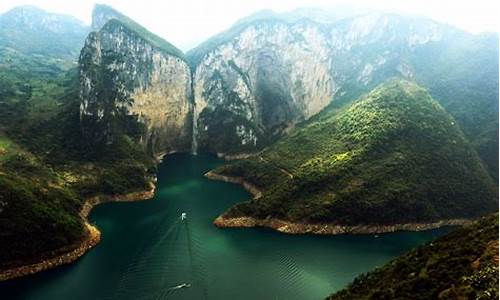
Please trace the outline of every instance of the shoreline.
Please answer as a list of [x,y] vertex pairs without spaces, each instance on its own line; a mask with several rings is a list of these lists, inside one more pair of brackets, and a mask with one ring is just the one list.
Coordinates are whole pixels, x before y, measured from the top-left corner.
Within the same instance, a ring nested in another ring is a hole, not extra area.
[[249,153],[233,154],[229,154],[221,153],[217,152],[216,154],[218,158],[221,158],[227,161],[239,160],[248,158],[253,156],[257,154],[258,153]]
[[215,173],[215,172],[210,171],[206,173],[205,172],[204,176],[212,180],[227,182],[242,185],[245,190],[251,194],[252,194],[253,199],[258,199],[263,196],[262,195],[262,190],[247,181],[245,181],[242,177],[228,176]]
[[390,233],[400,231],[422,231],[436,229],[445,226],[461,226],[470,224],[473,221],[469,219],[450,219],[427,223],[411,223],[387,225],[374,225],[366,224],[347,226],[349,225],[341,225],[334,223],[304,223],[287,221],[275,218],[258,219],[251,217],[242,217],[226,218],[223,214],[214,220],[213,224],[220,228],[251,228],[258,227],[269,228],[282,233],[289,234],[303,234],[326,235],[355,234],[375,234]]
[[86,233],[83,239],[72,244],[46,253],[42,253],[39,261],[7,269],[0,270],[0,282],[30,275],[61,266],[73,263],[98,244],[101,238],[101,233],[97,227],[89,223],[88,216],[93,208],[100,204],[110,202],[127,202],[147,200],[153,198],[156,188],[156,181],[153,177],[150,183],[150,189],[141,191],[133,192],[122,195],[100,195],[91,197],[86,199],[79,213],[84,223]]
[[[450,219],[433,222],[423,223],[412,223],[385,225],[363,224],[350,226],[333,223],[310,223],[294,222],[273,218],[259,219],[246,216],[242,217],[226,218],[223,213],[212,222],[215,226],[221,228],[249,228],[258,227],[269,228],[282,233],[289,234],[304,234],[327,235],[354,234],[374,234],[389,233],[399,231],[421,231],[435,229],[445,226],[463,226],[471,223],[472,219]],[[222,175],[209,171],[204,176],[210,179],[243,185],[244,189],[253,195],[253,199],[259,199],[262,195],[262,191],[252,184],[239,177]]]

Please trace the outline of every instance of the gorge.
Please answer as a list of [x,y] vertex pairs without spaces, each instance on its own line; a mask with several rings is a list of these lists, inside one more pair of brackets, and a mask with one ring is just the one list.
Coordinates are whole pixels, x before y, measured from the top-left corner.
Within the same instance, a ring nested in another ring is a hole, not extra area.
[[[187,154],[174,154],[166,158],[159,169],[158,188],[155,198],[148,201],[121,203],[108,203],[93,209],[90,219],[102,232],[102,241],[97,247],[73,264],[17,280],[0,283],[0,292],[9,299],[62,299],[70,297],[77,299],[155,299],[164,292],[166,298],[185,299],[204,299],[203,292],[207,299],[247,299],[266,298],[271,294],[279,298],[296,299],[320,299],[341,288],[353,279],[357,274],[367,271],[412,248],[447,232],[447,228],[415,233],[403,232],[381,235],[323,237],[319,236],[289,236],[262,229],[238,230],[220,230],[212,225],[212,220],[229,206],[240,200],[248,198],[248,194],[239,186],[209,180],[203,177],[204,173],[222,164],[222,160],[206,155],[191,156]],[[187,213],[191,237],[193,258],[189,255],[186,229],[182,227],[168,232],[183,212]],[[167,294],[167,289],[185,282],[191,283],[192,287]],[[196,275],[191,274],[191,258],[197,264]],[[103,271],[95,273],[96,267]]]
[[[337,297],[374,297],[386,291],[378,291],[379,280],[396,285],[394,263],[418,269],[405,275],[410,284],[388,290],[410,293],[422,285],[432,286],[430,297],[489,293],[499,266],[492,251],[498,248],[498,235],[493,232],[498,206],[498,33],[472,34],[431,19],[387,13],[315,14],[313,8],[284,13],[263,11],[247,17],[185,53],[112,7],[96,4],[90,27],[68,16],[51,14],[33,7],[16,7],[0,17],[0,280],[75,262],[43,273],[0,283],[0,293],[14,299],[100,298],[167,298],[171,293],[180,299],[277,298],[316,299],[341,290],[358,275],[386,264],[382,269],[359,277]],[[470,281],[459,282],[432,266],[434,259],[444,265],[449,252],[465,263],[453,271]],[[11,271],[39,264],[45,266],[11,276]],[[360,281],[369,278],[370,288],[356,294]],[[429,280],[428,269],[446,278],[441,282]],[[432,256],[433,240],[437,237],[442,251]],[[416,256],[429,261],[425,266],[409,261]],[[469,244],[460,239],[460,231],[474,241]],[[253,198],[240,187],[215,180],[241,184]],[[139,203],[103,203],[139,200],[147,200]],[[449,239],[461,241],[451,250]],[[217,227],[258,227],[233,230]],[[408,255],[398,256],[426,242]]]
[[[288,19],[287,15],[255,15],[242,20],[228,30],[208,40],[185,54],[171,45],[163,45],[150,33],[144,34],[144,28],[107,6],[96,6],[93,18],[93,30],[100,29],[109,40],[121,41],[121,37],[102,27],[110,18],[128,25],[132,35],[141,37],[147,46],[163,48],[168,56],[176,57],[180,62],[189,64],[190,68],[173,66],[171,76],[189,77],[184,94],[168,95],[172,105],[181,105],[182,110],[165,107],[165,113],[187,115],[193,120],[182,128],[191,133],[191,138],[179,136],[183,143],[194,145],[202,151],[224,154],[234,154],[258,151],[282,136],[297,124],[310,118],[327,107],[339,107],[369,91],[382,82],[394,76],[414,80],[428,88],[430,92],[458,121],[467,135],[472,139],[489,134],[488,142],[496,139],[491,127],[485,126],[496,119],[494,112],[479,111],[477,107],[466,100],[481,82],[466,79],[469,74],[447,68],[453,64],[481,65],[474,77],[495,79],[497,61],[497,37],[487,34],[475,36],[425,18],[409,18],[393,15],[375,14],[349,18],[328,24],[318,23],[310,19]],[[130,89],[140,81],[147,85],[140,87],[144,93],[149,84],[154,89],[159,83],[148,83],[139,77],[157,67],[152,54],[140,53],[152,63],[148,66],[139,63],[127,47],[109,45],[107,51],[116,56],[102,66],[117,64],[126,57],[130,66],[141,65],[141,69],[120,70],[128,78],[126,82],[109,82],[119,89]],[[495,84],[488,86],[478,101],[498,109],[498,105],[495,101]],[[484,160],[493,159],[487,151],[492,147],[481,142],[473,141]],[[463,114],[465,109],[468,115],[480,113],[482,125],[472,124],[469,118]],[[131,108],[129,113],[155,119],[145,111]],[[139,102],[159,103],[146,93]],[[163,124],[164,131],[171,127],[174,135],[181,125]],[[454,55],[443,54],[452,43]],[[440,75],[450,71],[454,74],[445,79]],[[162,147],[184,149],[185,145],[167,146]],[[84,65],[89,58],[80,57],[80,64]],[[122,98],[134,98],[129,90]],[[484,47],[470,47],[471,43],[484,44]],[[493,170],[496,164],[493,160],[487,164]],[[90,99],[87,95],[82,95],[83,104]],[[157,74],[165,80],[170,74]],[[465,54],[470,58],[465,63],[462,59]],[[454,87],[450,93],[448,86]]]

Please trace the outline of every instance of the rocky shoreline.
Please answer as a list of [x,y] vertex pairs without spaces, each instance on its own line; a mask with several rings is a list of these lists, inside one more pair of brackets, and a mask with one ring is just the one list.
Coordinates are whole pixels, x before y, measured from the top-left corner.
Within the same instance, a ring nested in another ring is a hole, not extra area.
[[[282,233],[291,234],[309,234],[328,235],[351,234],[374,234],[387,233],[399,231],[421,231],[434,229],[445,226],[461,226],[469,224],[473,221],[469,219],[450,219],[427,223],[414,223],[383,225],[363,224],[352,226],[342,225],[334,223],[308,223],[294,222],[273,218],[259,219],[247,216],[239,217],[227,217],[223,214],[214,220],[214,225],[220,228],[238,228],[263,227],[270,228]],[[209,171],[204,175],[210,179],[239,184],[252,194],[254,199],[259,199],[262,195],[262,191],[252,184],[246,181],[241,177],[226,176]]]
[[0,270],[0,281],[3,281],[33,274],[60,266],[72,263],[82,256],[88,251],[94,247],[100,242],[101,234],[99,230],[88,222],[88,216],[93,207],[102,203],[115,201],[118,202],[124,202],[145,200],[153,198],[156,187],[155,182],[154,178],[150,183],[150,189],[144,191],[134,192],[123,195],[112,195],[114,196],[104,195],[96,196],[86,199],[85,203],[80,211],[80,216],[84,221],[87,232],[84,239],[75,243],[50,252],[51,253],[44,253],[41,260],[37,262],[8,269]]
[[204,176],[212,180],[216,180],[226,182],[232,183],[239,184],[243,186],[245,190],[252,194],[253,198],[256,199],[260,198],[262,196],[262,192],[259,188],[252,184],[246,181],[241,177],[236,177],[223,175],[215,173],[211,171],[208,171]]
[[37,273],[45,270],[72,263],[88,251],[99,243],[101,235],[98,229],[87,222],[85,223],[87,234],[83,240],[68,246],[55,250],[48,254],[49,258],[44,259],[38,262],[13,268],[0,271],[0,281],[3,281],[29,275]]
[[214,220],[214,225],[221,228],[238,228],[263,227],[270,228],[283,233],[290,234],[308,234],[329,235],[352,234],[372,234],[389,233],[399,231],[421,231],[439,228],[445,226],[461,226],[470,224],[473,220],[463,219],[451,219],[428,223],[415,223],[384,225],[361,225],[349,226],[332,223],[308,223],[292,222],[273,218],[259,219],[251,217],[226,217],[223,214]]
[[257,154],[255,153],[248,153],[234,154],[216,153],[218,158],[221,158],[227,161],[238,160],[245,159],[253,156]]

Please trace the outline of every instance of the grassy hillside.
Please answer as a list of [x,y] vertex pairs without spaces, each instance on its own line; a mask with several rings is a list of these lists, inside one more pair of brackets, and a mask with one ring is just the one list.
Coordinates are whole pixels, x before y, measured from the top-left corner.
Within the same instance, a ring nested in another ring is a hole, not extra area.
[[273,217],[294,221],[317,222],[333,222],[343,224],[385,224],[433,221],[440,219],[470,217],[481,215],[497,208],[497,194],[495,186],[474,150],[468,143],[454,119],[423,89],[413,83],[400,80],[390,80],[337,113],[301,128],[257,156],[216,169],[216,173],[242,177],[264,190],[264,195],[260,199],[238,204],[225,213],[225,217],[250,216],[260,218]]
[[479,220],[473,225],[456,230],[449,234],[414,250],[392,261],[380,268],[358,277],[345,289],[329,297],[328,300],[355,299],[361,300],[376,299],[407,299],[476,299],[480,300],[498,299],[498,237],[498,214]]

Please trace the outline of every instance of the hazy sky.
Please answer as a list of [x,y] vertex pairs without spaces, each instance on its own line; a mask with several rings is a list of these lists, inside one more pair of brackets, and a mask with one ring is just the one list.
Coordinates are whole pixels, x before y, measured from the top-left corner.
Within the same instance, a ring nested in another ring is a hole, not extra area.
[[104,3],[112,6],[140,23],[146,27],[184,50],[191,48],[212,35],[224,30],[240,18],[262,9],[270,9],[280,12],[291,10],[298,7],[331,7],[348,4],[370,8],[410,14],[423,15],[445,22],[474,33],[485,31],[500,31],[499,0],[475,0],[471,1],[447,0],[332,0],[213,0],[206,1],[198,0],[134,0],[104,0],[100,1],[90,0],[0,0],[0,14],[16,6],[30,4],[44,9],[48,11],[72,15],[89,24],[94,3]]

